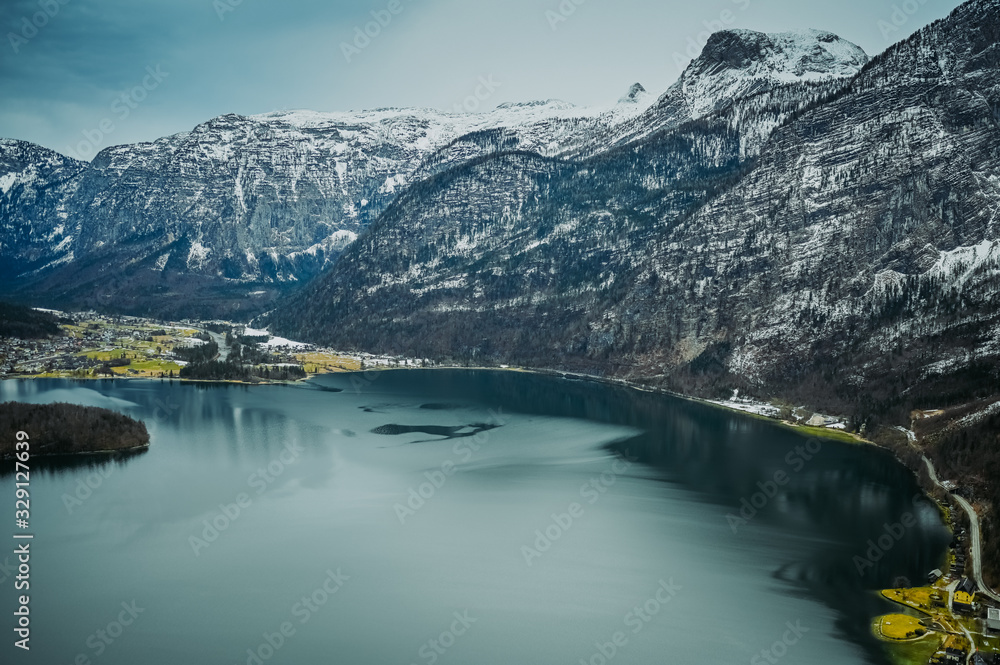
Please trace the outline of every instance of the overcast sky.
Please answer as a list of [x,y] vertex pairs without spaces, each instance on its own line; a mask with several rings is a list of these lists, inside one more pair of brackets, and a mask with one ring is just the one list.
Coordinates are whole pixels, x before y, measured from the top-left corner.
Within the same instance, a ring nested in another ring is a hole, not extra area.
[[69,155],[91,140],[96,148],[151,139],[182,131],[223,113],[253,114],[283,109],[346,110],[393,106],[419,106],[449,109],[475,91],[481,76],[499,85],[483,107],[510,101],[556,98],[583,105],[614,103],[634,81],[657,94],[669,87],[712,30],[737,27],[773,32],[805,28],[829,29],[874,54],[958,6],[955,0],[711,0],[697,4],[675,0],[110,0],[0,0],[0,136],[33,141]]

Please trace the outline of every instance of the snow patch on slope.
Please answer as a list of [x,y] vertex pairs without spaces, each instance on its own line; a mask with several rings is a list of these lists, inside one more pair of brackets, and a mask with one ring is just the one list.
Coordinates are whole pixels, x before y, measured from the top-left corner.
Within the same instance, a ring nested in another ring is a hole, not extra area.
[[8,173],[0,177],[0,190],[2,190],[3,194],[7,194],[13,186],[17,179],[17,173]]
[[211,252],[211,250],[203,245],[199,242],[197,242],[192,244],[192,245],[187,258],[187,264],[188,268],[199,267],[206,261]]

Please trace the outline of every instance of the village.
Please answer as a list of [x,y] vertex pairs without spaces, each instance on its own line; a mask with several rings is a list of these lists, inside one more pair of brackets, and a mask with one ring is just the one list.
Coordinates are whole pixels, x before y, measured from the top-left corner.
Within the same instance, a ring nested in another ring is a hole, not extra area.
[[108,316],[92,312],[75,313],[51,312],[59,321],[63,335],[36,339],[0,338],[0,378],[58,378],[89,379],[104,378],[183,379],[185,369],[198,355],[190,351],[212,343],[218,350],[203,360],[225,362],[235,347],[251,347],[254,353],[245,353],[241,361],[260,369],[253,377],[254,382],[267,382],[264,376],[281,369],[298,368],[297,378],[309,375],[380,368],[428,366],[429,361],[364,354],[345,354],[272,336],[265,332],[227,321],[199,322],[188,320],[166,322],[130,316]]
[[926,586],[882,590],[881,596],[900,606],[900,612],[877,617],[872,626],[875,636],[888,643],[894,661],[901,664],[914,665],[1000,665],[1000,608],[992,592],[981,590],[976,582],[964,574],[972,562],[967,555],[969,539],[965,529],[952,512],[948,510],[951,529],[954,537],[949,549],[947,573],[937,568],[929,573]]

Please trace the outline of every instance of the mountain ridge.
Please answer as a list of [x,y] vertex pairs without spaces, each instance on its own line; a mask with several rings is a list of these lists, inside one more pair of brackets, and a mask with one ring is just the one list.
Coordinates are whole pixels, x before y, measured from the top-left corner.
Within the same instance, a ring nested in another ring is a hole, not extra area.
[[[105,148],[88,165],[26,143],[0,142],[0,209],[7,209],[8,242],[0,248],[7,272],[6,294],[47,297],[50,304],[111,308],[137,313],[181,314],[193,302],[205,302],[194,314],[248,316],[324,270],[416,175],[425,161],[436,161],[437,169],[498,148],[486,142],[475,143],[473,149],[442,151],[459,138],[482,131],[503,133],[505,145],[544,153],[587,137],[592,128],[610,126],[643,110],[642,103],[614,104],[601,108],[583,108],[560,102],[547,101],[505,106],[485,114],[459,114],[417,109],[386,109],[353,113],[277,112],[257,116],[221,115],[184,132],[150,142]],[[41,198],[49,183],[21,174],[14,162],[29,155],[41,165],[61,158],[66,186]]]
[[[285,309],[270,317],[283,334],[375,350],[554,367],[638,378],[667,377],[683,390],[744,388],[805,395],[863,420],[897,417],[921,391],[899,396],[908,383],[923,377],[929,389],[956,381],[973,365],[956,360],[964,344],[975,343],[988,358],[1000,352],[989,307],[994,298],[997,191],[996,78],[996,2],[973,1],[872,59],[820,84],[775,82],[767,92],[751,90],[702,116],[677,120],[662,98],[646,112],[660,125],[609,148],[550,164],[516,152],[456,167],[446,178],[426,181],[393,207],[343,259],[294,302],[301,318],[285,321]],[[859,385],[886,391],[870,408],[857,403]],[[930,338],[916,345],[907,317],[924,318]],[[967,398],[989,387],[978,378],[967,383]],[[965,308],[959,316],[935,311],[932,303]],[[949,286],[969,270],[959,301]],[[953,56],[938,77],[933,68],[944,52]],[[878,344],[890,346],[904,358],[886,358]],[[934,373],[944,357],[950,370]],[[823,386],[832,374],[846,377]]]

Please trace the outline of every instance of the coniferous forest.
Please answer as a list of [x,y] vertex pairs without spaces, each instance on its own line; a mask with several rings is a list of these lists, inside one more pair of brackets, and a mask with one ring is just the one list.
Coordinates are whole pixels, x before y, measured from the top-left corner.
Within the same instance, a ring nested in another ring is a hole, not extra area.
[[145,424],[120,413],[97,407],[87,407],[63,403],[49,404],[28,404],[17,402],[0,403],[0,457],[8,457],[14,454],[18,431],[27,433],[32,456],[71,454],[104,451],[122,451],[149,446],[150,437]]

